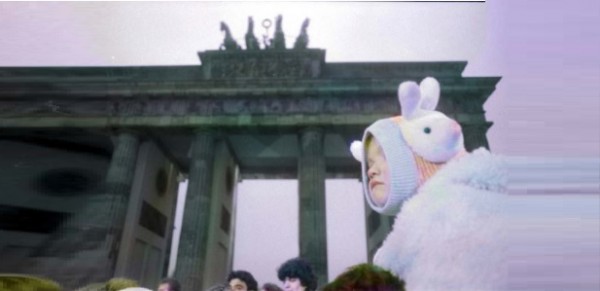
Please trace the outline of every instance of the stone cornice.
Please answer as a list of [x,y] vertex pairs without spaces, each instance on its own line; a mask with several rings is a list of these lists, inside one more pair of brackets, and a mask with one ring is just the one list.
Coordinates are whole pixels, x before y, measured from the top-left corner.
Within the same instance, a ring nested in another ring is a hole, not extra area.
[[[47,117],[43,118],[35,117],[7,118],[0,118],[0,128],[26,128],[30,127],[43,128],[63,127],[78,128],[134,127],[173,128],[183,128],[208,127],[212,128],[249,126],[254,127],[290,127],[313,126],[354,126],[363,129],[374,121],[392,115],[372,114],[364,114],[359,116],[354,114],[332,115],[319,114],[317,115],[289,114],[285,116],[255,116],[249,115],[227,116],[202,116],[198,115],[188,116],[146,116],[124,117]],[[462,125],[471,126],[482,126],[489,127],[492,123],[485,121],[484,115],[467,115],[463,114],[456,117]]]
[[[152,66],[106,67],[0,67],[0,82],[52,82],[68,80],[72,82],[108,82],[149,81],[163,82],[168,81],[198,81],[211,79],[206,74],[206,70],[210,70],[209,65]],[[368,63],[356,62],[334,63],[323,63],[319,77],[323,79],[372,78],[376,79],[383,78],[409,78],[430,75],[434,75],[439,78],[444,77],[460,77],[467,63],[463,61],[446,61],[444,62],[390,62]],[[281,74],[252,79],[256,81],[261,79],[272,80],[285,78]],[[226,52],[219,52],[219,56],[227,56]],[[243,81],[249,78],[239,77]],[[215,79],[232,79],[230,78],[211,78]],[[307,75],[306,79],[314,79]],[[255,62],[251,59],[247,62]]]
[[[65,99],[109,98],[113,97],[128,98],[193,97],[197,98],[210,97],[225,97],[242,96],[246,98],[257,96],[271,97],[300,96],[385,95],[394,96],[399,83],[405,80],[418,80],[419,78],[395,79],[346,79],[288,80],[282,79],[266,81],[231,80],[225,81],[164,81],[160,82],[152,81],[105,81],[101,82],[73,81],[67,78],[59,81],[4,81],[0,79],[0,101],[10,99],[37,99],[42,98]],[[466,91],[491,93],[495,88],[495,84],[501,79],[498,77],[472,77],[474,78],[450,79],[438,78],[442,85],[442,94],[459,94]]]

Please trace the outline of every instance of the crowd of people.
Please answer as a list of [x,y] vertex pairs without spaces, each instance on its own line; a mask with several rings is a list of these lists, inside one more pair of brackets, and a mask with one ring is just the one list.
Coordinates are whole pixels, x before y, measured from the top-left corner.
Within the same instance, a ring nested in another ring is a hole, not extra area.
[[[314,291],[318,290],[329,291],[404,291],[404,282],[386,270],[371,264],[360,264],[349,268],[330,283],[320,285],[310,263],[301,258],[293,258],[283,263],[277,270],[277,275],[282,285],[270,282],[260,285],[251,273],[245,270],[235,270],[230,272],[223,282],[210,287],[204,291]],[[56,282],[46,279],[23,275],[16,275],[4,276],[0,275],[0,291],[57,291],[64,290]],[[114,278],[104,283],[92,283],[75,291],[154,291],[154,290],[142,287],[134,280],[123,278]],[[168,277],[159,282],[156,291],[185,291],[177,279]]]
[[295,258],[287,261],[281,265],[277,271],[277,274],[283,285],[283,289],[273,283],[265,283],[259,290],[257,281],[250,272],[243,270],[232,271],[227,278],[227,283],[218,285],[209,288],[209,291],[220,291],[224,290],[239,291],[248,291],[252,290],[261,291],[304,291],[316,290],[317,286],[317,279],[310,264],[306,261],[300,258]]
[[[236,270],[231,272],[227,278],[227,282],[210,287],[207,291],[313,291],[317,290],[330,291],[404,291],[404,281],[398,278],[388,271],[371,264],[361,264],[348,268],[345,272],[341,274],[333,281],[318,288],[317,278],[313,271],[311,266],[306,260],[299,258],[294,258],[285,262],[278,268],[277,273],[278,279],[282,282],[283,288],[273,283],[264,283],[260,288],[258,283],[250,272],[243,270]],[[167,290],[170,291],[179,291],[177,290]]]

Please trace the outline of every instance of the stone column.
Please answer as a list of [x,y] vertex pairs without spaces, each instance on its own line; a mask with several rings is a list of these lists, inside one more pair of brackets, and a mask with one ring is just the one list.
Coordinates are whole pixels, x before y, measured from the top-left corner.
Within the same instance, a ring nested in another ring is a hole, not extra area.
[[125,220],[126,212],[128,208],[128,202],[133,182],[136,167],[139,145],[139,141],[138,137],[128,132],[122,132],[117,135],[115,148],[107,174],[106,181],[106,192],[110,198],[109,210],[107,217],[109,222],[110,220],[108,235],[106,240],[109,252],[109,257],[111,265],[109,275],[111,278],[115,270]]
[[319,287],[327,282],[327,248],[326,225],[325,182],[325,176],[326,172],[323,148],[323,133],[321,129],[312,127],[302,130],[300,138],[300,156],[298,166],[299,198],[300,199],[299,220],[300,256],[309,261],[313,267],[318,279]]
[[91,282],[102,282],[108,280],[114,275],[129,197],[136,167],[139,143],[138,137],[131,133],[121,132],[115,139],[115,146],[105,181],[103,193],[89,197],[80,210],[62,224],[31,256],[32,260],[25,269],[27,273],[45,275],[59,282],[67,290],[75,289]]
[[203,279],[207,254],[207,247],[209,231],[209,216],[210,212],[212,183],[215,148],[215,136],[210,132],[203,131],[196,133],[191,146],[191,159],[187,195],[184,209],[182,227],[177,259],[175,277],[179,279],[182,284],[182,290],[204,290]]

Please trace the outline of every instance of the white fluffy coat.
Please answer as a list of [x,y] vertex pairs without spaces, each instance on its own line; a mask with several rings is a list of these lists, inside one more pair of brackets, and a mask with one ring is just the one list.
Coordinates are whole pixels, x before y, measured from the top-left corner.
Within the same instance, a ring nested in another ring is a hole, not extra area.
[[503,225],[500,213],[504,201],[507,179],[502,160],[485,149],[478,150],[449,162],[424,184],[412,198],[405,202],[396,218],[393,229],[377,252],[374,259],[375,264],[390,270],[406,281],[406,290],[502,290],[506,272],[503,262],[504,256]]

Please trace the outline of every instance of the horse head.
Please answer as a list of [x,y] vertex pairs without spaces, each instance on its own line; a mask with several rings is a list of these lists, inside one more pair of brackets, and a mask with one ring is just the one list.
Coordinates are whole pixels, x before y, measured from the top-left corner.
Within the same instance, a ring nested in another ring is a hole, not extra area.
[[254,23],[252,17],[248,17],[248,33],[252,33],[253,31]]
[[229,32],[229,29],[227,25],[222,21],[220,24],[220,29],[221,31],[225,31],[226,33]]

